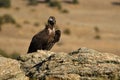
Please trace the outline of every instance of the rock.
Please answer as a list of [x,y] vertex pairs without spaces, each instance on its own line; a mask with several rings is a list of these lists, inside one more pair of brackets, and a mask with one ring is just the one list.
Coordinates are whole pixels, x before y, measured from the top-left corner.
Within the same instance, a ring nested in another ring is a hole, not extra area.
[[24,72],[20,69],[20,65],[18,61],[8,58],[7,58],[0,56],[0,80],[29,80],[28,77],[26,77]]
[[18,59],[18,61],[13,59],[7,58],[0,56],[0,80],[29,80],[30,77],[30,80],[119,80],[120,78],[120,57],[116,55],[108,53],[102,53],[98,51],[86,48],[79,48],[79,49],[69,53],[60,52],[58,53],[47,51],[43,51],[41,50],[37,52],[31,54],[21,55]]
[[44,51],[40,50],[41,51],[30,54],[22,55],[19,57],[19,61],[21,65],[21,69],[24,71],[26,75],[32,79],[39,80],[119,80],[120,78],[120,57],[116,55],[108,53],[102,53],[95,50],[90,49],[86,48],[81,48],[79,49],[69,53],[60,52],[58,53],[48,51]]

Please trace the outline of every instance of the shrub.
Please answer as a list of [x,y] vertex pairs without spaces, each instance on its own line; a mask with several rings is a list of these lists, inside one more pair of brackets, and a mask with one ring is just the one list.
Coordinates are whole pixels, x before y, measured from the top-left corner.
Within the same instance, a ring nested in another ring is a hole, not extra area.
[[98,27],[96,25],[94,28],[95,34],[96,34],[94,38],[97,39],[101,39],[101,36],[99,35],[100,33],[100,31]]
[[59,1],[55,0],[57,1],[49,1],[48,5],[51,7],[57,7],[60,11],[62,8],[62,7]]
[[0,24],[0,31],[2,31],[2,28]]
[[63,8],[62,13],[68,13],[70,12],[66,9],[64,9]]
[[2,17],[0,15],[0,24],[2,24]]
[[8,14],[4,14],[3,16],[0,16],[0,30],[1,32],[1,28],[2,24],[9,23],[15,24],[17,28],[20,28],[21,26],[22,25],[18,24],[12,16]]
[[23,27],[19,24],[16,24],[17,29],[18,28],[19,28]]
[[11,1],[9,0],[0,0],[0,7],[2,7],[9,8],[11,5]]
[[37,0],[28,0],[28,5],[37,5],[38,4]]
[[50,0],[45,0],[46,2],[50,2]]
[[16,7],[15,10],[19,11],[21,9],[18,7]]
[[78,4],[79,3],[78,0],[73,0],[73,4]]
[[2,30],[1,25],[2,27],[2,17],[0,17],[0,32]]
[[100,31],[98,27],[96,26],[95,25],[94,29],[96,33],[99,33]]
[[79,0],[65,0],[64,2],[71,4],[78,4],[79,2]]
[[9,14],[5,14],[4,16],[3,14],[2,20],[3,18],[3,23],[11,23],[15,24],[16,22],[14,18],[10,15]]
[[97,39],[101,39],[101,36],[99,35],[97,35],[93,38]]
[[39,25],[38,21],[37,23],[36,21],[34,24],[35,27],[38,27]]
[[62,32],[67,35],[70,35],[71,33],[70,29],[66,28],[68,29],[66,29]]

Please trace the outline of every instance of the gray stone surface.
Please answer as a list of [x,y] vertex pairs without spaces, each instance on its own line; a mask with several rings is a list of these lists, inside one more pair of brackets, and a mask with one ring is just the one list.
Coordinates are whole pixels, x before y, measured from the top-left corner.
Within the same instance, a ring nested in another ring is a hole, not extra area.
[[0,56],[0,80],[29,80],[29,78],[25,76],[25,73],[20,69],[20,65],[18,61],[8,58],[7,58]]
[[30,54],[21,55],[18,59],[18,60],[7,58],[0,56],[0,80],[120,80],[120,57],[116,55],[108,53],[102,53],[95,50],[90,49],[86,48],[79,48],[79,49],[69,53],[59,52],[58,53],[47,51],[43,51],[41,50],[37,52]]
[[19,57],[19,61],[21,65],[21,67],[27,76],[28,76],[32,79],[39,80],[119,80],[120,78],[120,57],[113,54],[107,53],[102,53],[91,49],[85,48],[81,48],[79,49],[69,53],[59,52],[61,53],[56,53],[48,51],[42,51],[42,50],[35,53],[23,55]]

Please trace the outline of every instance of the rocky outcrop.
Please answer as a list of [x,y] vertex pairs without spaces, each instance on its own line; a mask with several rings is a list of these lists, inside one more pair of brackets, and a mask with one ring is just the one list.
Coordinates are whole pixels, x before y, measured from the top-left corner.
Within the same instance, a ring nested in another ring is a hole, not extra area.
[[26,76],[30,77],[30,79],[39,80],[119,80],[120,78],[120,57],[113,54],[107,53],[103,53],[90,49],[85,48],[81,48],[77,50],[69,53],[66,53],[62,52],[58,53],[47,51],[42,51],[42,50],[35,53],[23,55],[20,56],[18,61],[19,61],[21,65],[21,69],[24,71]]
[[22,55],[16,60],[0,56],[0,80],[120,80],[120,57],[113,54],[107,53],[102,53],[91,49],[85,48],[81,48],[77,50],[69,53],[59,52],[58,53],[47,51],[43,51],[41,50],[37,52],[30,54]]
[[29,80],[29,78],[25,76],[25,74],[20,68],[20,63],[18,61],[8,58],[7,58],[0,56],[0,80]]

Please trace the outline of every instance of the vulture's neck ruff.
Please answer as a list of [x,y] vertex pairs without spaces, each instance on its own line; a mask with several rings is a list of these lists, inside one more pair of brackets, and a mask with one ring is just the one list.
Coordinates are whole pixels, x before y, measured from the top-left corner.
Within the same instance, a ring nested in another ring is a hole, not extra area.
[[47,24],[45,29],[48,31],[48,35],[53,36],[55,35],[55,26],[51,26],[50,24]]
[[50,16],[48,20],[48,23],[46,27],[48,31],[48,35],[53,36],[55,35],[55,27],[56,21],[55,17],[51,16]]

